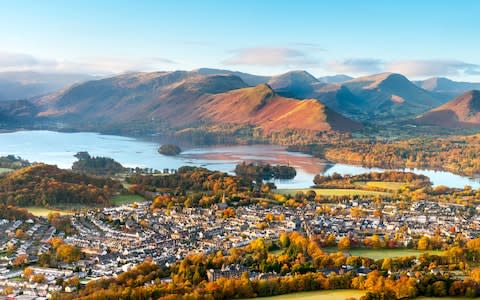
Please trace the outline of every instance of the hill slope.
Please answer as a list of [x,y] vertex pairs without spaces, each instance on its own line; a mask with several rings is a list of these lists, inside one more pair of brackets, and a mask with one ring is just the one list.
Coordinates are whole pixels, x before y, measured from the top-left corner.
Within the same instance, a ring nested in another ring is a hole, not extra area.
[[322,85],[314,76],[309,73],[305,71],[291,71],[277,76],[273,76],[268,82],[269,86],[270,86],[277,92],[282,95],[290,97],[301,98],[309,98],[318,85]]
[[432,95],[432,94],[410,82],[407,78],[400,74],[390,73],[382,73],[375,75],[357,78],[343,83],[355,95],[365,101],[364,106],[365,111],[373,116],[382,117],[409,117],[427,110],[442,103],[443,102]]
[[454,98],[468,91],[473,90],[480,90],[480,83],[468,82],[464,82],[454,81],[447,78],[438,77],[434,77],[426,80],[413,82],[418,86],[434,94],[438,98],[444,100],[445,102]]
[[[305,71],[292,71],[271,78],[269,85],[278,93],[282,96],[303,99],[316,99],[335,111],[344,115],[348,116],[353,119],[364,119],[363,107],[363,100],[357,96],[353,95],[347,87],[337,84],[324,83]],[[340,78],[346,78],[339,74]]]
[[187,118],[190,119],[196,118],[207,120],[214,123],[237,124],[244,124],[255,125],[263,128],[266,132],[282,130],[286,128],[325,131],[333,130],[338,131],[349,131],[360,129],[361,125],[342,116],[325,106],[325,105],[314,99],[299,101],[295,99],[287,98],[280,96],[268,85],[264,84],[255,87],[236,90],[203,98],[198,102],[195,108]]
[[449,102],[422,115],[417,118],[417,122],[422,124],[435,125],[448,128],[469,127],[480,127],[480,91],[476,90],[472,90],[456,98]]
[[227,124],[256,125],[268,131],[290,128],[320,130],[336,130],[347,131],[360,128],[360,125],[335,113],[317,101],[300,101],[296,99],[289,99],[279,96],[268,86],[263,84],[251,89],[239,77],[231,75],[199,75],[197,71],[188,72],[178,71],[174,72],[139,73],[128,74],[106,79],[88,82],[45,97],[38,98],[35,102],[40,108],[38,116],[62,122],[77,127],[91,128],[110,127],[121,128],[140,124],[145,127],[182,129],[193,126]]
[[163,118],[165,122],[175,117],[176,112],[187,109],[190,104],[203,95],[223,92],[248,86],[241,79],[235,76],[223,75],[201,76],[196,73],[181,71],[173,72],[137,73],[123,75],[105,79],[88,82],[74,86],[59,93],[36,99],[35,103],[42,109],[38,116],[52,118],[75,124],[87,123],[94,124],[100,122],[105,125],[136,121],[141,121],[145,122],[157,118]]
[[0,203],[9,205],[28,206],[52,206],[57,205],[76,204],[101,205],[110,204],[109,197],[115,192],[121,189],[121,184],[108,178],[96,177],[83,174],[79,174],[72,171],[59,169],[58,167],[44,164],[35,164],[12,172],[0,177]]
[[426,80],[413,82],[418,86],[426,90],[434,92],[447,93],[464,93],[470,90],[480,90],[480,83],[466,82],[460,82],[451,80],[447,78],[439,77],[433,77],[435,78],[430,78]]
[[231,75],[236,76],[240,78],[247,84],[251,86],[254,86],[259,84],[268,82],[270,80],[270,76],[265,76],[255,75],[247,73],[237,71],[233,71],[220,69],[205,68],[201,68],[193,71],[191,72],[195,72],[201,75]]

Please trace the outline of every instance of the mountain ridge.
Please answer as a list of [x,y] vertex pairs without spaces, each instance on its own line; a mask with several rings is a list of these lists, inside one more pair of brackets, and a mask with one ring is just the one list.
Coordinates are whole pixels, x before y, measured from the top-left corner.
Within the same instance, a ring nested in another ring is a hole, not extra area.
[[471,90],[438,107],[431,110],[417,117],[416,122],[420,124],[433,125],[448,128],[480,127],[480,90]]
[[[174,71],[175,72],[131,73],[73,86],[59,93],[36,99],[35,101],[42,109],[37,115],[64,122],[100,124],[121,124],[127,122],[160,122],[165,126],[179,129],[200,124],[235,124],[261,126],[267,132],[289,128],[313,130],[337,130],[346,131],[360,129],[361,125],[339,115],[316,100],[316,105],[311,101],[306,102],[281,96],[266,83],[251,87],[240,78],[234,75],[200,75],[196,72]],[[329,124],[329,119],[333,122],[346,124]],[[298,117],[303,113],[303,118]],[[288,118],[296,120],[292,122]]]

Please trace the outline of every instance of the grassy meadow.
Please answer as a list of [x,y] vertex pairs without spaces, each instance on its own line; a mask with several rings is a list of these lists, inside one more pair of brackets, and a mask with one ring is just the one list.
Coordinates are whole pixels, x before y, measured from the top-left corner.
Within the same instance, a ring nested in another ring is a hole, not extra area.
[[274,190],[274,192],[285,195],[289,194],[294,196],[297,192],[301,192],[305,193],[312,190],[318,195],[325,196],[343,196],[360,195],[381,196],[390,195],[387,192],[373,191],[357,189],[330,189],[308,188],[306,189],[280,189]]
[[[425,251],[413,249],[377,249],[357,248],[353,248],[347,251],[350,255],[355,256],[359,256],[368,257],[376,260],[386,258],[391,258],[407,256],[418,256],[426,252],[430,254],[441,255],[444,251],[436,250],[429,250]],[[324,248],[325,251],[330,252],[336,252],[340,251],[335,247],[330,248]]]
[[341,289],[337,290],[325,290],[313,291],[305,292],[293,293],[282,295],[267,297],[262,297],[257,299],[266,300],[289,300],[293,299],[306,300],[342,300],[346,299],[350,297],[354,297],[358,299],[365,294],[365,291],[360,290],[348,289]]
[[401,188],[409,184],[402,182],[394,182],[374,181],[369,181],[367,182],[356,182],[355,184],[363,187],[370,188],[378,188],[392,191],[396,191]]
[[6,168],[0,168],[0,174],[6,173],[12,171],[12,169]]
[[126,204],[130,204],[136,202],[141,202],[146,200],[142,197],[138,195],[118,195],[113,197],[112,196],[112,201],[115,206],[118,206]]
[[56,209],[45,208],[43,207],[30,206],[25,208],[32,214],[36,216],[43,217],[47,217],[49,213],[58,213],[61,215],[65,215],[72,214],[72,212],[68,210]]

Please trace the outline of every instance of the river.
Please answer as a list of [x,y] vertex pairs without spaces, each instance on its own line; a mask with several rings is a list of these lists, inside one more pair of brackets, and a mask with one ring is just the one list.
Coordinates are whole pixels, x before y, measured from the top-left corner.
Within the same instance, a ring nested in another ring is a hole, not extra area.
[[[384,171],[384,169],[372,168],[343,164],[332,164],[310,155],[286,151],[285,147],[270,145],[229,146],[199,147],[187,149],[180,155],[174,157],[161,155],[157,152],[159,144],[153,141],[120,136],[105,135],[84,132],[76,133],[64,133],[49,131],[18,131],[0,134],[0,156],[11,154],[19,156],[32,162],[44,162],[50,164],[55,164],[62,168],[70,168],[76,159],[73,155],[80,151],[88,151],[91,155],[110,157],[128,167],[145,167],[162,170],[165,168],[174,169],[184,165],[200,166],[215,170],[232,173],[236,164],[242,161],[261,161],[272,164],[289,164],[297,169],[297,176],[292,180],[279,180],[274,183],[280,188],[306,188],[313,184],[313,177],[317,174],[331,174],[335,172],[342,174],[359,174],[372,171]],[[444,185],[450,187],[461,187],[468,185],[476,189],[480,188],[480,180],[458,175],[449,172],[413,169],[405,169],[405,170],[429,176],[434,185]]]

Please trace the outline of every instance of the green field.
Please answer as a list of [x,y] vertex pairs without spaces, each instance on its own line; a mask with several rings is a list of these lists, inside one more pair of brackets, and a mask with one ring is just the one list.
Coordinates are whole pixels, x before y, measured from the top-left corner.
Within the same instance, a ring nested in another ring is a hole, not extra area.
[[402,182],[393,182],[373,181],[369,181],[367,182],[355,182],[356,185],[368,187],[373,188],[379,188],[387,190],[396,191],[401,188],[409,184]]
[[[425,251],[412,249],[375,249],[357,248],[353,248],[348,251],[349,255],[356,256],[368,257],[376,260],[386,258],[392,258],[406,256],[418,256],[423,253],[427,252],[430,254],[442,255],[443,251],[437,250],[429,250]],[[325,251],[330,252],[338,252],[338,248],[324,248]]]
[[278,255],[282,253],[285,249],[277,249],[275,250],[271,250],[267,252],[274,255]]
[[340,290],[325,290],[305,292],[294,293],[276,296],[257,298],[262,300],[266,299],[267,300],[288,300],[292,299],[311,300],[343,300],[350,297],[354,297],[358,299],[365,294],[365,291],[350,289],[342,289]]
[[50,212],[55,213],[60,213],[61,215],[65,215],[72,214],[72,212],[67,210],[53,209],[46,208],[42,207],[37,207],[31,206],[33,207],[26,207],[27,210],[32,214],[36,216],[47,217]]
[[458,296],[456,297],[419,297],[414,299],[417,300],[450,300],[467,299],[471,299],[473,298],[462,297]]
[[115,205],[120,206],[118,205],[130,204],[136,202],[141,202],[146,200],[142,197],[138,195],[118,195],[113,197],[112,196],[112,201]]
[[12,169],[4,168],[0,168],[0,174],[6,173],[12,171]]
[[325,196],[342,196],[361,195],[382,196],[389,195],[389,193],[376,191],[372,191],[356,189],[323,189],[314,188],[310,189],[278,189],[273,191],[280,194],[289,195],[287,194],[294,195],[298,192],[303,192],[305,193],[312,190],[318,195]]

